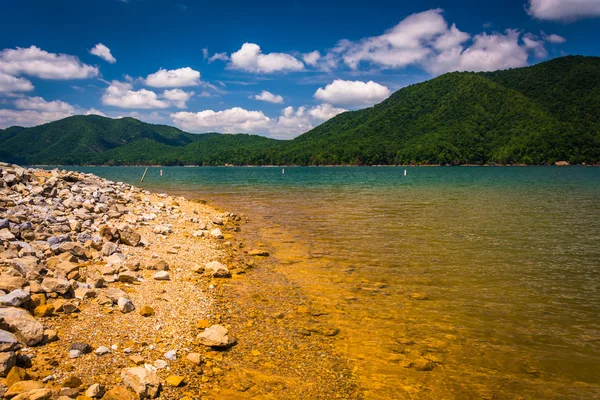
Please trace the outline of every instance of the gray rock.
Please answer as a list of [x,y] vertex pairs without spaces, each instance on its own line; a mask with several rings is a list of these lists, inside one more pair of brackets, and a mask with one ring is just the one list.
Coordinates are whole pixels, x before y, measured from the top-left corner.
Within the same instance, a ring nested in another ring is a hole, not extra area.
[[92,349],[87,343],[81,342],[75,342],[71,344],[70,349],[71,350],[78,350],[84,354],[90,353],[92,350]]
[[104,346],[100,346],[95,350],[95,354],[99,355],[100,356],[104,355],[110,352],[110,350],[108,347]]
[[0,308],[0,329],[3,329],[13,333],[21,341],[30,346],[34,345],[42,341],[44,332],[43,325],[36,320],[27,310],[11,307]]
[[164,354],[164,356],[167,360],[174,361],[177,359],[177,354],[175,350],[170,350]]
[[117,300],[117,304],[119,309],[122,313],[128,313],[136,309],[132,301],[127,298],[121,297]]
[[0,330],[0,352],[5,352],[14,351],[18,350],[21,346],[19,341],[16,336],[9,332],[4,330]]
[[67,293],[71,290],[71,286],[69,281],[65,279],[61,279],[45,277],[42,282],[41,285],[45,292],[50,293],[54,292],[55,293],[63,294],[63,295]]
[[224,327],[220,325],[212,325],[197,336],[198,342],[203,345],[213,347],[226,347],[231,345],[235,343],[236,339],[229,335],[228,330]]
[[124,385],[132,390],[142,399],[150,398],[150,399],[158,397],[161,387],[159,379],[155,372],[150,369],[142,367],[135,367],[133,368],[124,368],[121,372],[121,377]]
[[153,275],[153,279],[158,280],[166,281],[170,280],[170,276],[168,272],[166,271],[159,271]]
[[101,251],[102,255],[107,257],[110,256],[115,253],[118,249],[118,245],[112,242],[106,242],[103,246]]
[[78,358],[82,356],[84,354],[81,351],[77,350],[70,350],[69,353],[69,357],[72,359]]
[[30,300],[30,297],[28,293],[21,289],[17,289],[3,296],[0,296],[0,306],[18,307]]
[[0,376],[5,377],[7,376],[11,369],[15,366],[16,362],[16,356],[14,352],[4,352],[0,353]]

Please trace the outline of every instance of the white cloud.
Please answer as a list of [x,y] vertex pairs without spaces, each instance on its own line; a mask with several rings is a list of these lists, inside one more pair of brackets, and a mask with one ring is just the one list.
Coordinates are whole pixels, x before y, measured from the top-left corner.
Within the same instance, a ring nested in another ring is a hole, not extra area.
[[116,59],[112,56],[110,49],[102,43],[97,43],[95,47],[90,50],[90,53],[99,57],[112,64],[116,63]]
[[276,95],[264,90],[259,95],[251,96],[251,98],[262,101],[279,104],[283,103],[284,101],[283,97],[280,95]]
[[102,112],[101,111],[94,108],[90,108],[83,113],[83,115],[98,115],[103,117],[107,117],[107,115]]
[[163,93],[163,97],[168,100],[178,108],[186,108],[186,103],[194,94],[194,92],[186,92],[180,89],[174,89],[170,90],[165,90]]
[[132,84],[124,82],[112,81],[102,97],[102,104],[125,108],[149,109],[154,108],[166,108],[170,105],[168,101],[160,100],[155,92],[149,90],[143,89],[136,91],[132,90],[133,88]]
[[51,101],[49,102],[41,97],[27,97],[15,100],[15,106],[20,109],[33,110],[49,112],[64,113],[70,115],[74,114],[76,112],[75,107],[65,102],[58,100]]
[[550,43],[557,44],[561,44],[566,42],[566,38],[563,37],[559,35],[555,34],[546,35],[546,34],[542,32],[542,37],[543,35],[544,40]]
[[35,46],[27,48],[5,49],[0,52],[0,72],[6,74],[14,76],[26,75],[33,76],[45,79],[55,79],[59,80],[72,79],[79,79],[95,77],[99,75],[98,68],[82,63],[77,57],[65,54],[58,54],[46,52]]
[[319,51],[315,50],[315,51],[308,53],[303,54],[303,59],[304,61],[307,65],[316,66],[318,62],[321,57],[321,55]]
[[270,118],[261,111],[251,111],[236,107],[220,111],[206,110],[195,113],[191,112],[179,112],[171,114],[173,123],[186,131],[199,132],[242,133],[264,134],[277,138],[292,138],[311,129],[316,125],[346,110],[334,107],[328,104],[323,104],[309,109],[305,107],[294,108],[290,106],[285,108],[280,116],[276,118]]
[[596,0],[529,0],[527,10],[528,14],[537,19],[543,20],[566,21],[572,21],[587,18],[592,18],[600,16],[600,1]]
[[71,115],[70,113],[45,111],[29,110],[22,110],[0,109],[0,128],[4,128],[12,126],[17,126],[30,127],[65,118]]
[[20,78],[5,74],[0,72],[0,93],[20,92],[25,91],[30,91],[34,89],[34,87],[30,81],[24,78]]
[[[526,66],[528,62],[529,51],[533,50],[539,55],[545,51],[541,43],[529,48],[527,44],[521,45],[519,41],[520,33],[515,30],[507,30],[505,34],[497,33],[492,34],[482,33],[474,36],[472,44],[466,49],[462,46],[457,46],[446,50],[427,59],[423,64],[426,69],[434,74],[439,74],[454,71],[491,71],[501,69],[514,68]],[[530,41],[529,46],[534,45]]]
[[215,53],[213,56],[209,57],[208,62],[211,63],[217,60],[226,61],[230,60],[229,59],[228,55],[224,52],[220,53]]
[[291,55],[284,53],[275,53],[263,54],[260,48],[257,44],[249,43],[243,43],[241,49],[231,55],[229,68],[255,73],[271,73],[276,72],[299,71],[304,69],[303,63]]
[[172,70],[160,69],[156,72],[147,76],[145,81],[148,86],[157,87],[177,87],[196,86],[200,84],[200,72],[188,67]]
[[389,96],[390,92],[388,88],[372,81],[367,82],[357,81],[348,81],[337,79],[326,87],[317,89],[314,95],[315,98],[327,103],[351,105],[372,105],[380,102]]
[[[485,71],[526,66],[531,53],[540,59],[548,56],[543,41],[531,34],[522,35],[520,31],[509,29],[502,33],[481,33],[474,35],[460,31],[455,24],[450,25],[444,18],[441,9],[434,9],[410,15],[384,34],[355,41],[342,40],[330,51],[316,62],[320,68],[328,71],[341,63],[357,71],[365,63],[368,67],[391,68],[403,68],[411,65],[418,66],[434,74],[440,74],[452,71]],[[561,42],[559,38],[552,38],[557,43]]]

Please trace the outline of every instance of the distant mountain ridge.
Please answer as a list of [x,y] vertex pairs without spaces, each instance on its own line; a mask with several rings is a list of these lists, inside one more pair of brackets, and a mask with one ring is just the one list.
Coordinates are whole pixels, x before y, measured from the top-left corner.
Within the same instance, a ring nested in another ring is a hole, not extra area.
[[456,72],[446,74],[425,82],[400,89],[383,102],[367,109],[343,113],[290,141],[279,141],[255,135],[190,134],[170,126],[148,124],[131,118],[113,119],[96,116],[75,116],[31,128],[13,127],[0,131],[0,160],[30,164],[103,164],[224,165],[304,165],[341,164],[364,165],[391,164],[550,164],[560,160],[575,163],[600,163],[600,57],[567,56],[555,59],[529,67],[485,73]]

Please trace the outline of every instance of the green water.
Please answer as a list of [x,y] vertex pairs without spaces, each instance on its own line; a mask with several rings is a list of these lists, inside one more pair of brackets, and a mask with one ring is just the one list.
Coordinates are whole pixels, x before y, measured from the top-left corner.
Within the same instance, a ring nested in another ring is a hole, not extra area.
[[[536,398],[579,399],[600,398],[600,168],[574,167],[544,167],[510,168],[474,167],[356,168],[300,167],[274,168],[175,168],[151,168],[142,187],[197,196],[230,210],[249,214],[260,237],[271,245],[281,265],[280,270],[305,289],[316,307],[328,314],[321,317],[340,329],[338,348],[356,369],[365,398],[488,398],[492,399]],[[144,168],[124,167],[76,168],[111,179],[138,184]],[[425,293],[427,300],[412,300],[412,293]]]

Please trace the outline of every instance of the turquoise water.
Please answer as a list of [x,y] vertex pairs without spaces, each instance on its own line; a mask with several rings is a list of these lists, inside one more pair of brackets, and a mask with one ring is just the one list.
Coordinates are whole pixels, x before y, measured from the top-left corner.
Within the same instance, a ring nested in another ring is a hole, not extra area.
[[[203,198],[230,211],[251,215],[256,233],[270,245],[281,265],[280,270],[305,289],[317,307],[326,310],[328,322],[340,328],[339,351],[345,354],[357,370],[366,398],[600,398],[600,168],[582,167],[401,167],[299,167],[273,168],[210,167],[194,168],[175,167],[150,169],[143,185],[139,183],[144,167],[83,167],[79,170],[157,190]],[[414,293],[422,293],[428,300],[414,300]]]

